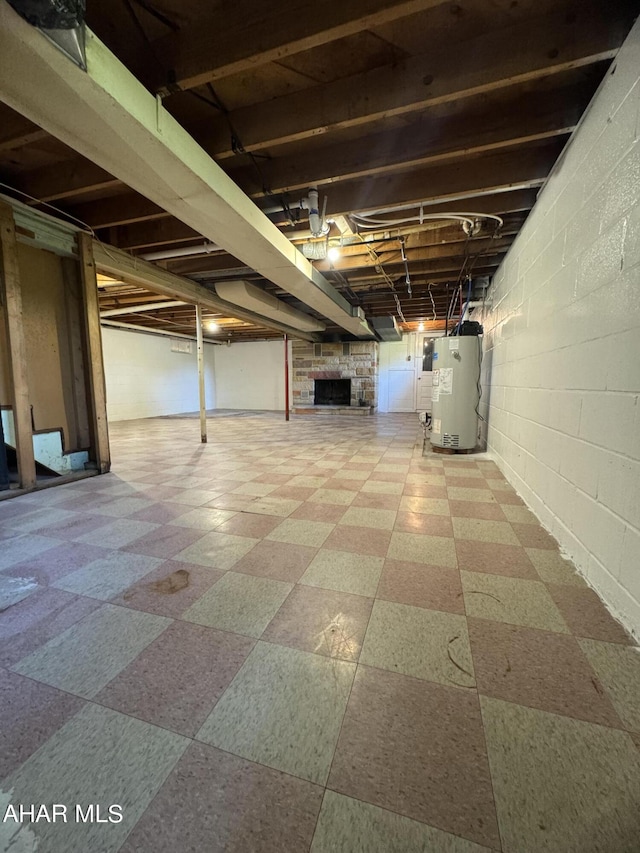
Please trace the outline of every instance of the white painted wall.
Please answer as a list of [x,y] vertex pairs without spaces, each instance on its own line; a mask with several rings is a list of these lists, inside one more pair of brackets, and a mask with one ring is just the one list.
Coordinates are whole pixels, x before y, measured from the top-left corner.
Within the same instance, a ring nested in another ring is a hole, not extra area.
[[496,275],[490,292],[491,310],[485,313],[484,407],[488,410],[488,442],[505,474],[616,614],[640,636],[640,143],[640,26],[637,22],[559,164],[541,194],[534,209]]
[[[234,343],[230,346],[221,346],[215,348],[216,406],[222,409],[284,410],[284,345],[282,340],[272,341]],[[290,383],[292,374],[291,345],[289,344]]]
[[[102,327],[102,333],[106,383],[108,420],[115,421],[197,411],[199,406],[196,345],[194,340],[191,354],[172,352],[170,337]],[[223,348],[205,344],[205,381],[207,408],[216,408],[216,401],[214,374],[214,350]]]

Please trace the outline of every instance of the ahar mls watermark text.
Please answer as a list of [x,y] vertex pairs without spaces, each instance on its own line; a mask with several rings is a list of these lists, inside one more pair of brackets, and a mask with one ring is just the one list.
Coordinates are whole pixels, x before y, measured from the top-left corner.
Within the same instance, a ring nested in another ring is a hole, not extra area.
[[107,805],[93,804],[84,805],[76,804],[70,806],[64,804],[10,804],[5,808],[1,823],[62,823],[119,824],[123,818],[123,806],[116,804]]

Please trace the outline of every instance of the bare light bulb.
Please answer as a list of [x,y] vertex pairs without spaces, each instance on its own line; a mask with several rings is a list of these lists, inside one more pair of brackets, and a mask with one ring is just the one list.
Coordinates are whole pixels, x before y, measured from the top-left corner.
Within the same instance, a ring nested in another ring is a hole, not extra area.
[[205,324],[206,330],[212,333],[219,332],[220,328],[219,324],[214,321],[207,321]]
[[420,321],[418,325],[418,331],[420,331],[420,332],[424,331],[425,326],[423,321]]
[[328,259],[333,262],[339,259],[341,255],[339,247],[329,247],[327,254]]

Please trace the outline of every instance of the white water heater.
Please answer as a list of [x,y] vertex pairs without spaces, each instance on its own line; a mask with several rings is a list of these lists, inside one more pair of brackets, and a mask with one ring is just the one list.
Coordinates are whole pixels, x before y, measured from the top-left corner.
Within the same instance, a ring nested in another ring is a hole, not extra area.
[[438,447],[458,449],[475,449],[478,439],[478,410],[480,391],[480,369],[482,357],[482,339],[477,335],[464,335],[439,338],[434,341],[431,444]]

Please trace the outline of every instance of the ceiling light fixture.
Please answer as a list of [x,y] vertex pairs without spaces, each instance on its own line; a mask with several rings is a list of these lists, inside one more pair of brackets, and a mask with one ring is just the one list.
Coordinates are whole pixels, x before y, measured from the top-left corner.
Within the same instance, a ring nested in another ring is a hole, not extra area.
[[341,255],[340,248],[336,246],[332,246],[328,249],[327,256],[330,262],[334,262],[339,259]]
[[215,333],[220,331],[220,327],[218,323],[212,320],[207,320],[204,325],[207,331],[211,333]]
[[425,325],[423,321],[420,321],[418,325],[418,331],[420,332],[424,331],[425,327]]

